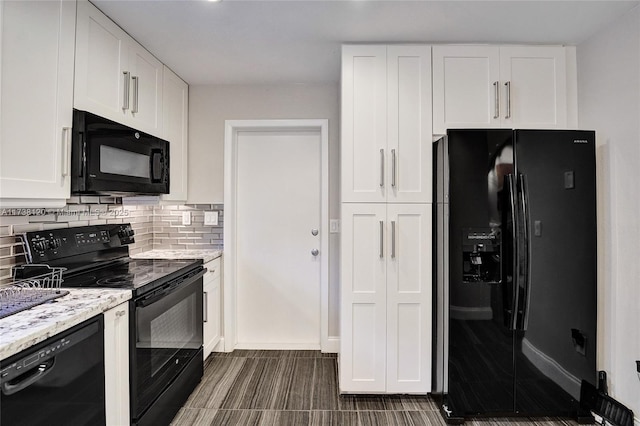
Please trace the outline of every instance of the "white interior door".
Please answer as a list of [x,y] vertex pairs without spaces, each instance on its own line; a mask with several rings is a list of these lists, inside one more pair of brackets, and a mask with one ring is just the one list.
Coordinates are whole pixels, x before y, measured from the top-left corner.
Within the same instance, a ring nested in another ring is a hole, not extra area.
[[237,131],[236,233],[236,317],[237,349],[320,349],[321,253],[314,255],[311,251],[320,249],[321,217],[321,163],[322,157],[321,134],[319,130],[274,129],[261,131]]

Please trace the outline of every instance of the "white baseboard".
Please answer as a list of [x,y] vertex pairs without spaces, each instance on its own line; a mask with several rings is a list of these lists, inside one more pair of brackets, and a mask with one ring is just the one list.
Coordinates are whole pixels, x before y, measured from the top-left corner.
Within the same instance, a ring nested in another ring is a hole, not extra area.
[[263,342],[245,343],[239,342],[235,345],[235,349],[244,350],[320,350],[320,343],[285,343],[283,342],[279,343]]
[[526,358],[546,376],[556,383],[578,401],[580,397],[580,393],[581,381],[554,360],[547,355],[532,344],[525,338],[522,342],[522,351]]
[[467,320],[491,320],[493,317],[493,312],[491,307],[472,307],[450,306],[450,315],[452,319]]
[[321,351],[324,353],[339,353],[340,343],[340,337],[334,336],[329,336],[325,344],[322,348]]
[[224,347],[224,338],[221,338],[215,346],[214,345],[213,352],[225,352]]

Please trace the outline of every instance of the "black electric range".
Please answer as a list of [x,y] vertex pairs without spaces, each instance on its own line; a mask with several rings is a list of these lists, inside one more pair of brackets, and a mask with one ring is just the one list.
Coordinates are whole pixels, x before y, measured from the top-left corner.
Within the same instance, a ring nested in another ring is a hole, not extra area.
[[129,305],[130,318],[129,323],[130,370],[129,375],[131,425],[168,425],[199,382],[203,373],[203,282],[202,278],[206,271],[201,260],[155,260],[130,258],[128,245],[134,242],[134,231],[129,224],[113,224],[30,232],[21,236],[28,263],[64,268],[62,288],[107,288],[130,289],[133,295]]

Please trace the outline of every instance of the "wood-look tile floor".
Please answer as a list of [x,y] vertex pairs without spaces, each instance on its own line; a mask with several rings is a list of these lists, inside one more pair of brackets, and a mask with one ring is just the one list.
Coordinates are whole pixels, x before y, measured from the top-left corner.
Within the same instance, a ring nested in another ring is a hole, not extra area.
[[[434,401],[428,396],[395,395],[385,396],[339,396],[337,381],[337,358],[335,354],[324,354],[317,351],[259,351],[237,350],[231,353],[214,353],[206,361],[202,381],[173,420],[172,426],[207,426],[211,425],[238,426],[250,425],[263,426],[400,426],[445,425]],[[466,421],[466,425],[481,426],[496,426],[509,425],[528,426],[577,425],[569,420],[519,418],[515,419],[489,419]]]

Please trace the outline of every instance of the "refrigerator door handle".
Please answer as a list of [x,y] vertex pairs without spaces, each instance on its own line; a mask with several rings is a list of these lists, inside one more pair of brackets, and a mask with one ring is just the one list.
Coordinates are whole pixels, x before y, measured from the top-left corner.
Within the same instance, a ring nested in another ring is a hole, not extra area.
[[505,183],[507,184],[509,192],[509,210],[512,227],[511,242],[513,250],[511,270],[512,279],[511,288],[512,292],[510,309],[507,310],[510,316],[507,323],[509,330],[515,330],[517,325],[519,298],[519,284],[520,266],[518,249],[519,250],[518,238],[519,234],[519,222],[517,219],[517,209],[516,204],[517,190],[516,183],[513,175],[510,174],[505,176]]
[[521,270],[521,275],[523,283],[523,292],[522,309],[518,308],[519,315],[520,320],[518,325],[518,329],[523,331],[527,330],[529,316],[531,284],[531,272],[530,263],[531,255],[530,238],[529,215],[529,206],[528,191],[526,175],[518,174],[519,198],[521,217],[521,245],[519,248],[522,255]]

